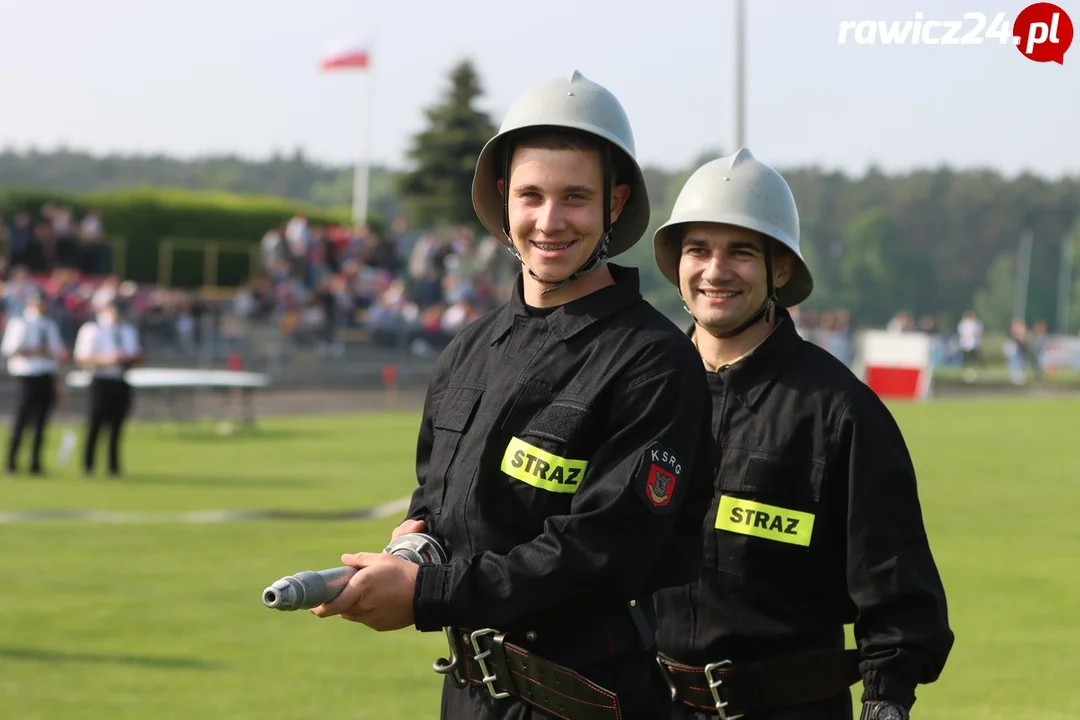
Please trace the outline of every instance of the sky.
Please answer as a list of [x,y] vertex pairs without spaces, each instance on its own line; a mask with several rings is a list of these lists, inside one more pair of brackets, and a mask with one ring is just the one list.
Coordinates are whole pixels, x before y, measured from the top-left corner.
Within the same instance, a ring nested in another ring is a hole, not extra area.
[[[631,119],[640,162],[672,169],[685,167],[707,152],[732,152],[735,146],[735,0],[674,0],[609,3],[598,0],[546,0],[534,4],[480,0],[395,2],[247,0],[0,0],[0,148],[52,150],[60,146],[96,153],[161,153],[186,158],[226,153],[258,160],[299,148],[316,161],[347,167],[360,157],[403,168],[412,135],[425,126],[424,109],[441,98],[451,65],[466,57],[476,64],[485,92],[480,104],[498,124],[510,103],[531,84],[579,71],[616,93]],[[976,25],[965,13],[982,13],[990,24],[1002,12],[1010,25],[1026,3],[982,0],[747,0],[745,143],[759,159],[780,168],[813,165],[859,175],[872,164],[889,173],[948,166],[992,169],[1010,177],[1026,170],[1050,179],[1080,176],[1080,46],[1068,49],[1061,64],[1028,60],[1013,44],[950,45],[837,43],[842,21],[962,20],[961,35]],[[334,48],[353,43],[366,44],[373,60],[368,72],[319,72],[317,63]],[[1060,6],[1080,25],[1080,0],[1057,0]]]

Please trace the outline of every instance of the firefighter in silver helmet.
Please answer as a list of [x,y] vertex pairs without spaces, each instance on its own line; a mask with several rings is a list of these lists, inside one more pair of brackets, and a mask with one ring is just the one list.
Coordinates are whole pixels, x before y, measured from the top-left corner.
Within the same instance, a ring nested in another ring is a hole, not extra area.
[[[705,366],[712,395],[711,427],[716,445],[715,491],[703,524],[704,571],[693,584],[656,593],[659,658],[672,686],[674,718],[740,717],[755,720],[846,720],[854,715],[849,687],[862,680],[862,718],[904,720],[915,702],[915,686],[937,680],[953,645],[944,590],[926,536],[912,461],[899,428],[881,400],[834,356],[799,337],[788,309],[808,299],[814,280],[801,253],[799,217],[794,196],[783,176],[744,149],[701,166],[682,187],[669,220],[654,234],[655,259],[662,274],[677,288],[694,323],[689,332]],[[856,649],[845,650],[845,624],[855,623]]]
[[657,589],[691,582],[700,570],[700,527],[710,493],[707,424],[711,410],[704,370],[690,340],[641,297],[637,270],[607,262],[636,243],[649,223],[649,203],[626,113],[611,91],[577,73],[530,88],[511,108],[500,130],[479,155],[473,187],[473,204],[483,225],[520,259],[522,269],[509,302],[466,326],[440,355],[432,374],[420,428],[416,464],[418,482],[407,515],[395,533],[425,532],[444,542],[448,562],[417,565],[389,554],[346,555],[342,561],[361,568],[339,598],[313,611],[320,616],[338,614],[382,631],[413,625],[422,632],[446,631],[451,652],[435,669],[445,674],[441,718],[483,719],[653,720],[667,712],[671,699],[656,662],[655,621],[650,598]]

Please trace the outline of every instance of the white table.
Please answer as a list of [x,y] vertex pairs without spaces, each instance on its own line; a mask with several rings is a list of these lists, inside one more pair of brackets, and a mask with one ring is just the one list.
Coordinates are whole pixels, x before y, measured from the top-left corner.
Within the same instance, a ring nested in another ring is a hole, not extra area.
[[[243,371],[186,369],[182,368],[154,368],[134,368],[126,372],[125,378],[133,389],[162,392],[170,408],[175,409],[176,395],[187,395],[193,399],[197,390],[228,390],[241,396],[243,420],[252,425],[255,419],[252,398],[254,391],[269,387],[272,381],[268,374]],[[89,387],[92,376],[88,371],[76,370],[68,373],[65,379],[67,387],[82,389]]]

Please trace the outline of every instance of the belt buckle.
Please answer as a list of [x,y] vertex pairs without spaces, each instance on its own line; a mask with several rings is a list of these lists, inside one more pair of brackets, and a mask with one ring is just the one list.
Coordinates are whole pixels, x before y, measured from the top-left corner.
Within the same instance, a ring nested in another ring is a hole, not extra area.
[[479,666],[483,676],[482,681],[487,687],[492,697],[496,699],[506,698],[512,695],[508,692],[498,692],[495,687],[496,675],[490,671],[484,659],[490,655],[492,650],[481,651],[478,640],[485,635],[496,635],[498,631],[491,628],[486,628],[473,631],[470,635],[470,641],[475,652],[475,658]]
[[718,678],[714,678],[713,673],[718,669],[732,664],[730,660],[723,660],[718,662],[707,664],[704,669],[704,674],[714,701],[720,720],[736,720],[745,716],[743,715],[728,715],[724,709],[730,704],[722,700],[720,695],[719,688],[724,682]]

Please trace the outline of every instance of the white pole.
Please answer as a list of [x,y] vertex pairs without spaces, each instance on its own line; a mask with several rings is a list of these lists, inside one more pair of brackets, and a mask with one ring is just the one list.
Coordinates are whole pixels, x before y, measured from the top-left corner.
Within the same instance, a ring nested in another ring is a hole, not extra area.
[[370,169],[369,155],[372,111],[372,86],[371,71],[370,67],[362,71],[360,80],[362,104],[360,115],[360,146],[354,170],[353,197],[353,203],[352,214],[354,227],[358,227],[367,222]]
[[1072,271],[1073,261],[1073,246],[1074,240],[1073,233],[1068,233],[1064,238],[1062,248],[1062,257],[1059,271],[1058,288],[1058,332],[1063,335],[1069,332],[1070,311],[1073,277]]
[[1026,231],[1022,234],[1018,250],[1017,273],[1014,298],[1013,319],[1026,320],[1026,308],[1033,238],[1032,231]]
[[736,64],[735,72],[736,78],[736,96],[735,101],[736,123],[735,142],[736,140],[736,150],[745,146],[745,0],[735,0],[735,25],[736,33],[735,42]]
[[360,112],[360,146],[354,171],[352,216],[354,228],[366,224],[369,204],[370,162],[370,137],[372,133],[374,97],[374,73],[373,69],[375,50],[375,33],[373,32],[366,46],[368,54],[368,66],[362,69],[360,76],[361,90],[360,94],[362,106]]

